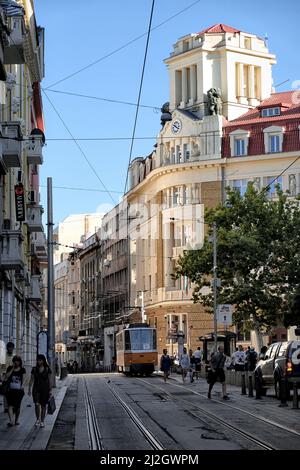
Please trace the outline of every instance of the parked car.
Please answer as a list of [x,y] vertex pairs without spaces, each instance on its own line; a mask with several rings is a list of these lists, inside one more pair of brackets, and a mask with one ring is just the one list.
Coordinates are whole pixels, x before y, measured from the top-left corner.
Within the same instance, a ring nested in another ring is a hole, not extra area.
[[267,350],[263,359],[260,359],[255,368],[255,378],[262,395],[265,395],[268,388],[274,388],[275,394],[279,400],[281,397],[280,381],[286,378],[286,393],[288,398],[290,391],[293,387],[293,380],[298,382],[298,388],[300,388],[300,341],[294,340],[295,341],[277,342],[272,344]]

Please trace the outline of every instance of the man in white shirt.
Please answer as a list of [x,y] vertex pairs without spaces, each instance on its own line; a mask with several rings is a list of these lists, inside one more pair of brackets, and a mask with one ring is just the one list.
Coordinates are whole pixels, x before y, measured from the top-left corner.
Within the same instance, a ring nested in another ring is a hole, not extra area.
[[240,346],[239,344],[238,349],[232,356],[235,371],[244,371],[245,369],[246,354],[245,353],[241,344]]

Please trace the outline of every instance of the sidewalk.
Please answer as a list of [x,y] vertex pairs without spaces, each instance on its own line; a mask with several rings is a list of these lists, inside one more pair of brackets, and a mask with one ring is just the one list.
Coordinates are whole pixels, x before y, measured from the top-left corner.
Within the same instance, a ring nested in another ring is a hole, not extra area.
[[7,427],[8,415],[4,413],[3,402],[3,398],[0,396],[0,450],[42,450],[46,449],[50,436],[67,389],[72,377],[67,377],[62,380],[56,379],[56,387],[53,391],[56,404],[56,412],[52,415],[47,415],[45,421],[45,428],[35,428],[36,416],[35,418],[34,404],[31,397],[28,396],[27,391],[27,387],[25,387],[25,395],[22,401],[20,417],[20,425],[9,428]]

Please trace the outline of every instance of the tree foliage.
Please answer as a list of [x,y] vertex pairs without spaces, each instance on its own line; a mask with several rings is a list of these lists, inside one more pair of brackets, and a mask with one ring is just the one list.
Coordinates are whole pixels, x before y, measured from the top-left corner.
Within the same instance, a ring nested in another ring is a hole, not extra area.
[[294,324],[294,316],[288,315],[291,299],[300,286],[300,214],[299,201],[289,197],[277,188],[277,200],[270,199],[266,191],[258,193],[251,182],[244,196],[240,195],[238,191],[227,188],[227,204],[205,211],[205,221],[210,227],[201,249],[185,251],[184,255],[180,257],[176,265],[174,276],[178,277],[182,275],[188,276],[194,284],[193,298],[194,302],[201,302],[211,312],[213,303],[212,291],[210,283],[212,276],[213,247],[210,239],[212,232],[212,224],[215,220],[217,226],[217,256],[218,276],[221,280],[221,286],[218,290],[218,303],[233,304],[235,308],[234,323],[246,331],[250,329],[265,330],[283,323],[287,326]]

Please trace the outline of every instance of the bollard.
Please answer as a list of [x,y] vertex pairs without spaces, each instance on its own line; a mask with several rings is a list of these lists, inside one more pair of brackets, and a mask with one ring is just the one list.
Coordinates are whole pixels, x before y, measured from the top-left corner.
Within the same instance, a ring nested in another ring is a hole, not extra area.
[[248,384],[249,388],[248,395],[249,397],[253,397],[254,396],[253,393],[252,375],[253,374],[249,374],[248,378],[249,382],[249,386]]
[[245,377],[245,373],[242,373],[241,380],[242,378],[242,390],[241,394],[244,395],[246,395],[246,388]]
[[297,382],[294,382],[293,385],[293,404],[292,408],[294,409],[298,409],[298,399],[297,386]]
[[286,399],[286,382],[284,377],[283,376],[280,380],[280,398],[281,402],[280,405],[277,406],[281,407],[288,407],[288,405]]
[[259,379],[256,373],[255,375],[255,388],[256,394],[255,398],[257,399],[261,399],[261,388]]

